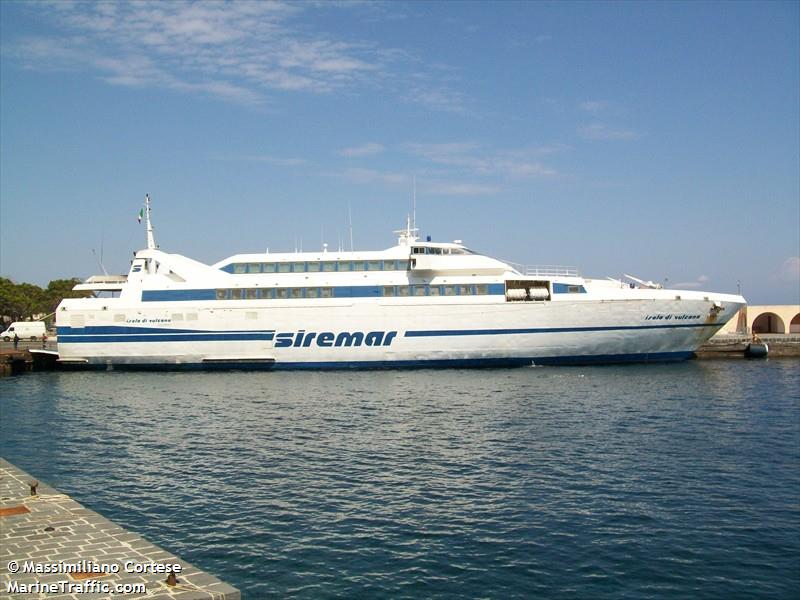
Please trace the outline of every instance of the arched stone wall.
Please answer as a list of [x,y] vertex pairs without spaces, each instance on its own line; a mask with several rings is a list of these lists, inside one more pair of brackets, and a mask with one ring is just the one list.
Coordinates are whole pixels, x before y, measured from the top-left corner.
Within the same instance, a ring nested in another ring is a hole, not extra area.
[[765,334],[773,333],[774,334],[782,334],[786,332],[786,329],[783,320],[780,316],[772,312],[764,312],[755,317],[752,323],[752,330],[754,333]]
[[800,334],[800,313],[799,313],[793,317],[790,323],[790,328],[789,333],[796,334]]

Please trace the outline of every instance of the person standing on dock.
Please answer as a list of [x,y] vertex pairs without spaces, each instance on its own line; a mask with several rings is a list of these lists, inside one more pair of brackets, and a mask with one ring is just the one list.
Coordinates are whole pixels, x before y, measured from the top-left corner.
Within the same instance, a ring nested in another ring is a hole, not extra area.
[[18,348],[20,338],[19,337],[15,332],[13,340],[14,348],[16,351]]

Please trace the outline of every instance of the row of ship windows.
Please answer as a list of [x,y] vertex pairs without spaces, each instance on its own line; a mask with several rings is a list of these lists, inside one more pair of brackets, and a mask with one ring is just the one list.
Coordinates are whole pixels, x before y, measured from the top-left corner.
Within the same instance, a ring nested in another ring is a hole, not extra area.
[[321,261],[262,263],[234,263],[223,268],[223,270],[236,274],[283,273],[330,272],[375,271],[405,271],[409,269],[409,260],[371,260],[369,261]]
[[[216,289],[216,300],[285,299],[318,298],[334,298],[334,287],[297,287],[295,288],[274,288]],[[377,289],[382,297],[387,297],[483,295],[490,294],[488,285],[411,285],[383,286]]]

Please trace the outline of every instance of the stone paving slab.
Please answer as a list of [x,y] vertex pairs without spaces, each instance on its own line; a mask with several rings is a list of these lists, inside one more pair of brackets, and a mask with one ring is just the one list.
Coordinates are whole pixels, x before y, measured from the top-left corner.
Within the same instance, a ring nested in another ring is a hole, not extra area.
[[[139,598],[149,600],[240,600],[241,596],[238,590],[149,542],[140,536],[126,530],[47,485],[39,482],[35,496],[31,495],[29,482],[36,479],[0,457],[0,599],[19,600],[33,600],[43,598],[50,600],[98,600],[126,598]],[[180,565],[176,585],[167,585],[168,572],[127,572],[132,569],[157,570],[165,565]],[[132,586],[125,589],[115,589],[116,585]],[[37,564],[40,571],[46,568],[50,572],[36,572]],[[96,572],[102,568],[109,572]]]

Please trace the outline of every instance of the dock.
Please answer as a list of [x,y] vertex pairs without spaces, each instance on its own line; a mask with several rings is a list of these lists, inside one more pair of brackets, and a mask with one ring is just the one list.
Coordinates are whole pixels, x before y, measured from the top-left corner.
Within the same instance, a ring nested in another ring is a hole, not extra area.
[[[730,335],[718,335],[714,336],[699,348],[695,353],[696,358],[702,359],[711,358],[744,358],[748,344],[752,343],[752,337],[747,335],[728,334]],[[767,344],[769,348],[768,357],[773,358],[800,358],[800,335],[794,334],[761,334],[759,338],[761,342]]]
[[48,598],[63,600],[97,600],[109,598],[146,598],[150,600],[240,600],[241,596],[237,589],[123,528],[31,476],[0,457],[0,598],[12,600]]

